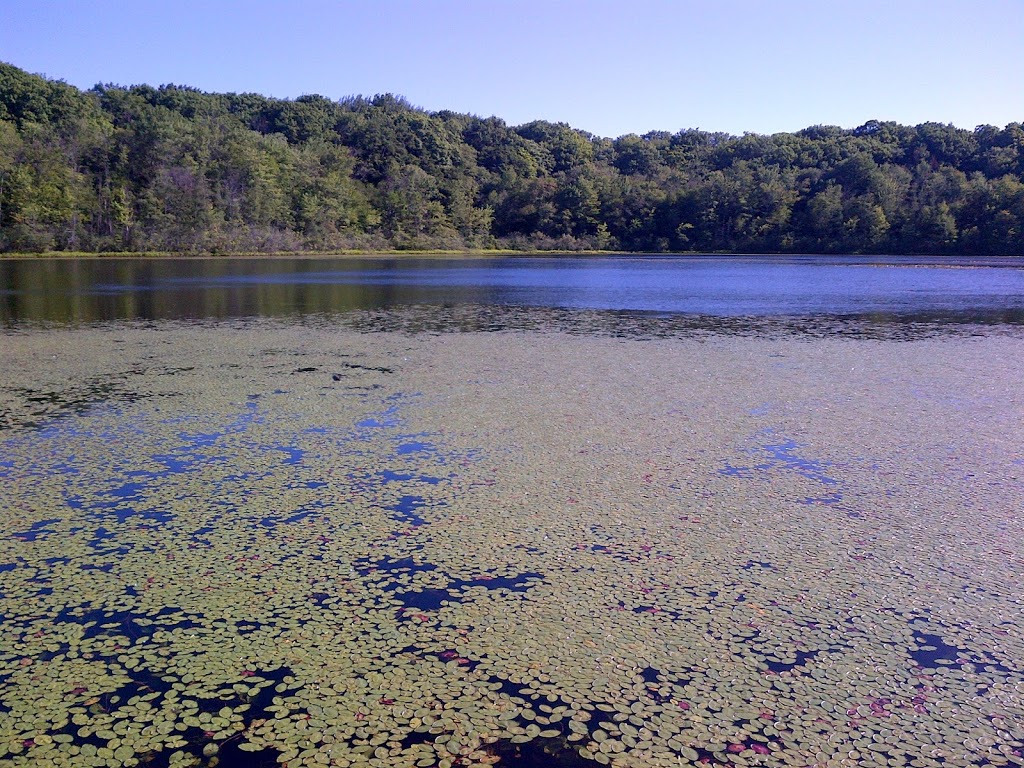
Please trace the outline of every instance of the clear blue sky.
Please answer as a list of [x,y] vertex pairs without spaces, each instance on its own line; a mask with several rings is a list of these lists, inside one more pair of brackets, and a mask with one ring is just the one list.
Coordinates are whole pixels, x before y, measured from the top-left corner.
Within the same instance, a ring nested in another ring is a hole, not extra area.
[[1024,121],[1024,0],[291,0],[0,0],[0,60],[86,89],[99,82],[191,85],[206,91],[256,92],[282,98],[317,92],[330,98],[392,92],[423,108],[499,116],[514,126],[538,118],[564,122],[602,136],[691,128],[734,133],[793,131],[818,123],[854,127],[872,118],[909,124],[934,121],[965,127]]

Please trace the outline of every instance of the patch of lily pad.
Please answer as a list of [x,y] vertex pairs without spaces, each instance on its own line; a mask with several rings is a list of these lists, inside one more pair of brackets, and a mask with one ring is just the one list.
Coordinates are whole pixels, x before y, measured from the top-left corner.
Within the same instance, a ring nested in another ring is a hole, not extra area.
[[[24,370],[69,346],[66,366],[99,380],[120,364],[138,370],[132,385],[161,395],[63,413],[40,427],[29,405],[4,434],[0,498],[0,762],[12,765],[95,766],[585,766],[1024,765],[1024,635],[1017,588],[1022,575],[1021,484],[1000,483],[1022,441],[1013,424],[1017,342],[943,340],[897,351],[880,342],[731,340],[716,347],[683,340],[622,341],[543,332],[430,337],[269,323],[149,328],[125,327],[22,333],[0,353],[8,370]],[[941,424],[919,395],[956,391],[963,407]],[[856,400],[865,382],[888,382],[883,403]],[[847,387],[827,366],[839,355],[838,368],[868,370]],[[841,490],[841,503],[808,505],[825,484]],[[780,344],[794,368],[771,367]],[[984,383],[977,360],[992,360]],[[785,407],[758,410],[767,397]]]

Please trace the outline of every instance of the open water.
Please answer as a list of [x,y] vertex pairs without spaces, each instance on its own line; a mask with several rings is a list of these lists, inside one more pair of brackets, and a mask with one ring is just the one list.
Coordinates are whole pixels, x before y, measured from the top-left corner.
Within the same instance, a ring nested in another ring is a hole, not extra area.
[[0,263],[0,323],[88,323],[124,319],[135,320],[278,317],[415,307],[497,311],[514,326],[513,310],[614,312],[692,318],[870,318],[873,323],[1024,323],[1024,264],[1003,260],[959,260],[919,257],[837,257],[631,256],[565,256],[474,259],[414,258],[246,258],[6,260]]

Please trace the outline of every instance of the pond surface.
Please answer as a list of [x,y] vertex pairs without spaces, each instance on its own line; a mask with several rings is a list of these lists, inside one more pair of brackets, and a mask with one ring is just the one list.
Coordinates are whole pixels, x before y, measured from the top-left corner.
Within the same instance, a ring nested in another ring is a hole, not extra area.
[[233,259],[85,259],[0,261],[0,322],[9,325],[25,322],[73,323],[128,319],[279,317],[407,307],[483,307],[499,310],[515,326],[509,308],[606,311],[715,318],[760,317],[871,317],[876,322],[934,321],[1024,323],[1024,272],[1015,261],[914,258],[637,256],[458,259],[372,258]]
[[1024,766],[1024,482],[1022,272],[1014,267],[848,259],[608,258],[494,260],[84,260],[1,262],[0,391],[0,764],[11,766],[205,768],[576,766],[582,767]]

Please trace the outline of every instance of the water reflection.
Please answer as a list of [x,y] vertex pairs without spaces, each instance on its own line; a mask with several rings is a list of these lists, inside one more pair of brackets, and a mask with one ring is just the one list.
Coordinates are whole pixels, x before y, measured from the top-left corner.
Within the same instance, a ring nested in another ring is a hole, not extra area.
[[600,316],[599,325],[655,335],[706,330],[718,332],[784,331],[790,326],[830,333],[853,324],[860,335],[874,328],[960,324],[1024,324],[1024,271],[1011,262],[811,257],[776,259],[740,257],[649,257],[633,256],[476,259],[228,259],[102,259],[12,260],[0,262],[0,322],[9,327],[25,324],[85,324],[117,320],[167,320],[350,315],[356,324],[381,327],[399,324],[406,330],[495,330],[526,328],[548,321],[591,328]]

